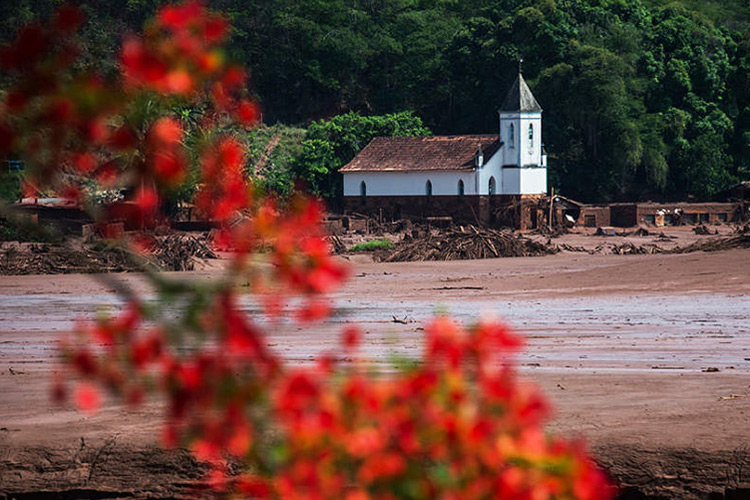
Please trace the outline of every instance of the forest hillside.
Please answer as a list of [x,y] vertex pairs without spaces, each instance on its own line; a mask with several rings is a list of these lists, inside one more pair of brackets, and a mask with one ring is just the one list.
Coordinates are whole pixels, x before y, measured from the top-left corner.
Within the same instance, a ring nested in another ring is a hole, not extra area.
[[[590,202],[634,198],[667,199],[682,198],[705,199],[737,181],[750,179],[750,8],[745,0],[702,1],[690,0],[212,0],[211,6],[228,14],[234,27],[229,55],[252,69],[252,88],[262,105],[264,123],[302,127],[352,111],[368,116],[409,111],[435,134],[490,133],[497,129],[496,110],[516,75],[519,59],[523,57],[523,73],[544,110],[544,140],[550,159],[550,184],[569,196]],[[83,32],[86,63],[95,66],[110,60],[123,34],[136,29],[162,3],[154,0],[85,0],[81,3],[91,19]],[[10,41],[18,27],[35,16],[52,10],[59,0],[20,0],[0,5],[1,41]],[[301,150],[297,140],[289,155]]]

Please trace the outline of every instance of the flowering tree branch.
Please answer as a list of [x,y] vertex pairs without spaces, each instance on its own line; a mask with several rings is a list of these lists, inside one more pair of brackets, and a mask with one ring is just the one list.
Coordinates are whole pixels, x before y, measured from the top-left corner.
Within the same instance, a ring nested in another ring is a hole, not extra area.
[[[196,1],[162,7],[141,37],[127,37],[120,52],[120,74],[111,78],[71,70],[76,54],[74,35],[84,18],[74,6],[63,6],[48,26],[33,25],[22,30],[15,44],[0,53],[0,65],[16,79],[0,105],[0,154],[20,154],[30,167],[26,190],[53,189],[86,204],[86,183],[132,189],[135,208],[127,213],[97,212],[99,222],[128,216],[147,229],[160,217],[160,199],[193,172],[200,178],[194,204],[219,230],[216,244],[233,252],[224,277],[208,283],[167,277],[152,270],[143,270],[159,300],[149,301],[121,286],[126,305],[119,314],[78,323],[73,336],[60,345],[70,376],[54,384],[54,398],[61,402],[71,398],[82,412],[96,411],[103,390],[135,407],[153,393],[167,400],[163,445],[186,447],[198,459],[213,465],[210,486],[253,498],[434,499],[609,499],[614,494],[609,482],[580,446],[546,434],[543,429],[549,406],[537,389],[516,379],[512,359],[522,341],[500,322],[480,322],[468,329],[445,317],[435,318],[425,329],[425,348],[420,362],[386,376],[371,376],[362,362],[338,367],[334,355],[322,355],[314,367],[289,367],[267,345],[261,321],[238,307],[238,283],[249,283],[248,290],[262,306],[261,316],[278,319],[287,314],[301,325],[325,319],[331,309],[325,297],[345,279],[347,268],[332,258],[321,223],[324,211],[318,202],[297,195],[285,206],[255,193],[244,172],[245,154],[243,143],[225,131],[229,122],[253,126],[260,111],[246,95],[246,72],[228,62],[222,48],[230,29],[225,19]],[[176,103],[203,108],[201,136],[192,149],[186,146],[184,124],[169,111]],[[356,358],[361,332],[355,325],[341,332],[340,354]],[[135,251],[149,251],[147,232],[126,240]],[[244,463],[241,474],[230,474],[228,461]],[[291,313],[281,305],[289,298],[299,299]]]

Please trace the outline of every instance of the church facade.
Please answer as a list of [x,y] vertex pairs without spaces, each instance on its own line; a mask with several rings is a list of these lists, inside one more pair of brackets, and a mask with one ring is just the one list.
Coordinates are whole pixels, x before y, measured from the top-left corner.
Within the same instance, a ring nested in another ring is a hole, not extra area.
[[520,73],[499,110],[499,131],[497,135],[432,136],[426,137],[381,137],[373,139],[352,161],[340,170],[343,177],[345,211],[394,218],[452,217],[456,222],[490,225],[507,225],[523,229],[536,227],[535,205],[547,194],[547,160],[542,141],[542,110]]

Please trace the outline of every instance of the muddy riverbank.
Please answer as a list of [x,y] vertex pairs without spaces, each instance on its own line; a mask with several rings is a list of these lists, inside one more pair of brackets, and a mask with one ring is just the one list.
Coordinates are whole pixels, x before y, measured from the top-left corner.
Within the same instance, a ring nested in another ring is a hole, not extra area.
[[[680,498],[749,498],[750,478],[750,250],[737,250],[714,253],[620,256],[565,253],[547,257],[435,263],[376,264],[361,256],[352,257],[352,280],[333,297],[338,310],[329,323],[312,329],[286,324],[267,339],[290,363],[304,363],[335,344],[342,325],[353,320],[365,327],[364,353],[386,371],[392,354],[417,355],[422,341],[421,323],[437,311],[448,311],[467,323],[483,314],[500,314],[527,337],[527,347],[519,359],[522,375],[542,385],[557,410],[550,428],[569,436],[584,436],[599,459],[631,491],[630,499],[642,494]],[[163,452],[153,445],[161,422],[158,404],[132,413],[110,404],[92,418],[52,407],[48,402],[49,382],[55,373],[55,341],[77,317],[94,313],[102,303],[115,309],[120,303],[104,283],[82,275],[0,277],[0,498],[100,498],[135,497],[174,498],[191,494],[202,470],[184,454]],[[138,287],[137,275],[123,276]],[[211,275],[210,269],[193,275]]]

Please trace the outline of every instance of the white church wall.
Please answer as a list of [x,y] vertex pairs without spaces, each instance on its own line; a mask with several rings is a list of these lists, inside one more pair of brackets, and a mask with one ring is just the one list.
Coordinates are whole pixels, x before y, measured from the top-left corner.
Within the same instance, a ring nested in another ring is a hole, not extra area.
[[[501,156],[501,163],[504,165],[513,165],[518,164],[519,158],[519,149],[518,130],[519,126],[516,119],[503,113],[500,123],[500,138],[504,143],[498,155],[495,156]],[[513,128],[512,141],[510,132],[511,124]]]
[[[541,165],[541,149],[542,140],[541,121],[541,113],[536,117],[527,117],[520,120],[522,135],[520,138],[522,144],[521,149],[520,160],[517,164],[521,166],[534,165]],[[533,144],[529,147],[529,127],[533,125]]]
[[501,194],[514,195],[522,194],[521,189],[521,178],[520,174],[522,169],[518,168],[502,168],[502,174],[503,190]]
[[472,195],[476,194],[474,173],[470,171],[419,171],[415,172],[351,172],[343,174],[344,186],[344,196],[360,196],[361,181],[366,183],[366,196],[426,196],[426,184],[429,179],[432,186],[432,195],[436,196],[449,195],[458,195],[458,180],[464,180],[464,195]]
[[500,194],[517,195],[546,194],[547,190],[547,168],[525,168],[507,167],[502,169],[503,185],[503,192]]
[[[517,165],[521,166],[542,164],[541,152],[542,138],[542,112],[517,112],[515,113],[500,113],[500,137],[504,144],[499,153],[502,158],[502,165]],[[533,125],[534,132],[533,145],[529,149],[528,138],[529,125]],[[514,127],[513,142],[511,145],[509,132],[511,123]]]
[[521,194],[547,194],[547,168],[526,168],[521,170]]
[[476,193],[482,195],[489,195],[489,180],[494,177],[495,181],[495,194],[502,194],[503,190],[501,173],[502,171],[502,155],[496,153],[484,164],[482,168],[477,171],[477,186]]

